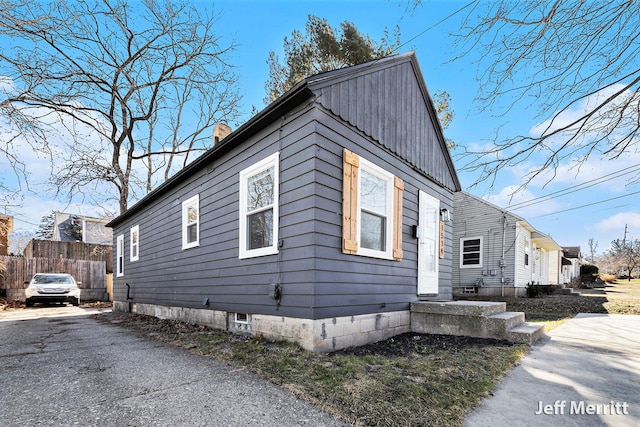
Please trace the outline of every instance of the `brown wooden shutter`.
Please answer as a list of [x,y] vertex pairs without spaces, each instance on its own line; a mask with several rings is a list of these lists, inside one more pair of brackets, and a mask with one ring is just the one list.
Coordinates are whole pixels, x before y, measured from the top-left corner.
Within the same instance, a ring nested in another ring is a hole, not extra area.
[[359,157],[345,148],[343,158],[343,253],[350,254],[355,254],[357,251],[357,217],[358,195],[358,179]]
[[404,183],[402,179],[395,177],[394,182],[394,214],[393,237],[393,258],[397,261],[401,261],[403,257],[402,244],[402,228],[403,218],[402,213]]

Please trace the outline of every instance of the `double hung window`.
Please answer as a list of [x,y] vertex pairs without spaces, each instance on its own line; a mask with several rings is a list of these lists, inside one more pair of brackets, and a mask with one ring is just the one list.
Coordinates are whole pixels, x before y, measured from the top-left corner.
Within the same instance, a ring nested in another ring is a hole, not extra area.
[[476,237],[472,238],[460,238],[460,268],[477,267],[482,267],[482,237]]
[[385,259],[402,260],[402,197],[404,186],[403,181],[387,171],[351,152],[345,149],[344,154],[343,193],[343,253],[353,254]]
[[391,228],[393,224],[393,188],[394,176],[364,159],[360,159],[358,224],[359,228],[358,236],[359,242],[357,253],[363,255],[378,256],[386,258],[392,258],[392,239],[393,232]]
[[279,159],[279,153],[276,153],[240,172],[240,210],[239,227],[240,233],[239,258],[247,258],[278,253],[278,239]]
[[196,195],[187,200],[182,202],[182,249],[186,249],[199,246],[199,195]]
[[130,260],[131,262],[139,260],[139,226],[137,225],[132,227],[130,231]]
[[117,237],[116,252],[116,276],[119,277],[124,275],[124,235],[120,235]]

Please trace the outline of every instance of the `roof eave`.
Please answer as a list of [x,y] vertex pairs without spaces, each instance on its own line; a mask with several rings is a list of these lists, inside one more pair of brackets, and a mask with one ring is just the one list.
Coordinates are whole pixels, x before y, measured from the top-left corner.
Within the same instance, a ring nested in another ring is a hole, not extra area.
[[146,204],[160,195],[172,186],[187,178],[194,171],[206,163],[218,157],[244,142],[275,119],[313,95],[307,88],[307,81],[303,80],[246,122],[213,147],[145,196],[124,212],[109,222],[104,226],[112,228],[143,208]]

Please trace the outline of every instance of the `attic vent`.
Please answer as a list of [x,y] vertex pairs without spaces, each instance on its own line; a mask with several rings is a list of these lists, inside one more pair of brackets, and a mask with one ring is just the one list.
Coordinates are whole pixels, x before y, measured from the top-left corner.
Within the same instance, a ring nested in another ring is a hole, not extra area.
[[231,128],[225,124],[220,123],[215,125],[213,132],[213,146],[222,140],[232,132]]

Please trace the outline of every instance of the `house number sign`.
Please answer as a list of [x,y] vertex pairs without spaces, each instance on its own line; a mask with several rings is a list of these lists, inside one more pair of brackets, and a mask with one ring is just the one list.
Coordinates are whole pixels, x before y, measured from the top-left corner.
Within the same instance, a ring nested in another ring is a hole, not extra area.
[[445,257],[445,247],[444,249],[445,243],[444,245],[445,238],[444,240],[445,232],[445,222],[440,220],[439,225],[439,258],[442,259]]

